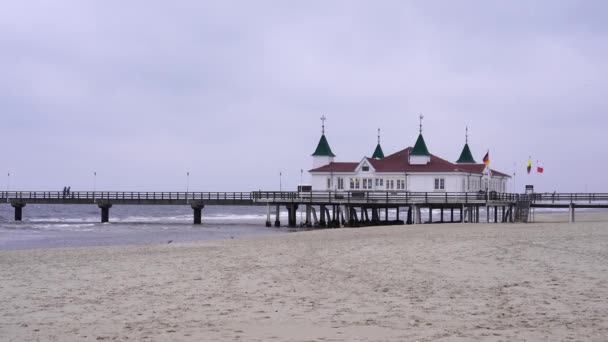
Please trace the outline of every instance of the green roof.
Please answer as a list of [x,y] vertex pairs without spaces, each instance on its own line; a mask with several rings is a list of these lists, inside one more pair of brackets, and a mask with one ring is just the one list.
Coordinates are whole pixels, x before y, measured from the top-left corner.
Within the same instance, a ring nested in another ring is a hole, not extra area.
[[420,134],[413,148],[410,153],[410,155],[419,156],[430,156],[430,154],[428,150],[423,137],[422,134]]
[[458,158],[457,163],[476,163],[469,148],[468,143],[466,143],[463,149],[459,159]]
[[373,159],[382,159],[384,158],[384,154],[381,147],[379,143],[378,144],[372,156]]
[[312,155],[313,156],[326,156],[335,157],[335,156],[332,151],[324,134],[321,137],[317,147],[315,151]]

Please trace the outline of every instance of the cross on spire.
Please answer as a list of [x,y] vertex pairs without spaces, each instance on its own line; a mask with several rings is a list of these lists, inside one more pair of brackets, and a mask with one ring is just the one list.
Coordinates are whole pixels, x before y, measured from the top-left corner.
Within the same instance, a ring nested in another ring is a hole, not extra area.
[[380,144],[380,128],[378,128],[378,144]]
[[465,128],[466,132],[465,139],[465,143],[469,144],[468,143],[468,126],[466,126],[466,130]]
[[420,122],[420,134],[422,134],[422,121],[424,117],[425,116],[421,115],[419,116]]
[[322,134],[324,134],[325,130],[325,121],[327,120],[325,116],[324,115],[320,118],[322,122]]

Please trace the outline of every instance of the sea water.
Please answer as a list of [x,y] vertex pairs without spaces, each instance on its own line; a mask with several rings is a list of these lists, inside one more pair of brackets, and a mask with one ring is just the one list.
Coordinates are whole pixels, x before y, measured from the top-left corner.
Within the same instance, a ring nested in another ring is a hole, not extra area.
[[[207,206],[202,210],[203,225],[193,225],[193,211],[189,206],[115,205],[110,210],[110,223],[100,223],[101,216],[100,209],[95,205],[63,205],[29,204],[23,208],[23,221],[19,222],[13,221],[14,210],[8,203],[0,203],[0,250],[65,247],[144,244],[154,244],[206,240],[228,239],[259,235],[283,233],[293,231],[283,228],[265,227],[266,217],[266,206]],[[536,213],[549,213],[568,212],[562,209],[536,209]],[[305,218],[303,205],[295,217],[300,224]],[[287,224],[287,212],[283,209],[280,215],[281,224]],[[390,220],[396,219],[397,214],[395,208],[388,211]],[[434,210],[433,221],[437,223],[440,219],[440,210]],[[421,209],[422,221],[428,220],[428,209]],[[444,220],[450,220],[450,210],[445,210]],[[400,219],[405,220],[407,212],[403,209],[400,213]],[[485,220],[485,212],[483,206],[480,215],[481,222]],[[273,205],[271,211],[271,220],[274,225],[275,214]],[[459,210],[454,210],[454,218],[458,220]],[[384,219],[385,211],[381,210],[380,217]]]
[[[189,206],[115,205],[110,210],[110,223],[100,223],[102,211],[95,205],[63,205],[29,204],[23,208],[23,218],[21,222],[14,221],[14,208],[3,202],[0,206],[0,250],[64,247],[169,243],[202,240],[228,239],[249,236],[282,233],[286,229],[266,228],[266,208],[254,206],[208,206],[203,209],[203,225],[193,225],[193,211]],[[282,212],[280,218],[283,224],[287,222],[287,212]]]

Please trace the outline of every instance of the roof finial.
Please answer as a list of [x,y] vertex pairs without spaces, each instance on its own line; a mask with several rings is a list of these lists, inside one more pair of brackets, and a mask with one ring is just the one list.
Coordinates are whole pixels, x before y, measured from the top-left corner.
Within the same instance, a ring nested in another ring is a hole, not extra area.
[[325,121],[327,120],[325,116],[324,115],[321,117],[322,125],[322,134],[324,134],[325,130]]
[[380,144],[380,131],[381,131],[379,127],[378,129],[378,144]]
[[466,132],[465,139],[465,143],[468,144],[468,126],[466,126]]
[[422,121],[424,117],[422,116],[424,115],[420,115],[419,117],[420,121],[420,134],[422,134]]

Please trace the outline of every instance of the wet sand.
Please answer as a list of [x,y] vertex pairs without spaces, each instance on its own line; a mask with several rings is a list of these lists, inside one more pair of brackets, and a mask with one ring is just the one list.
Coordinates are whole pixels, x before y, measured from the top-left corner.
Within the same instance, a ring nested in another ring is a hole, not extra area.
[[219,241],[154,245],[22,250],[0,252],[0,340],[10,341],[350,341],[606,341],[608,329],[608,217],[604,214],[577,215],[578,223],[553,222],[567,217],[537,215],[535,224],[448,224],[332,229]]

